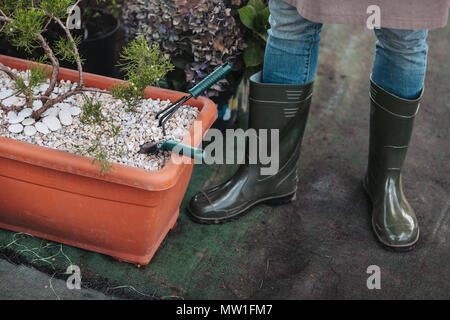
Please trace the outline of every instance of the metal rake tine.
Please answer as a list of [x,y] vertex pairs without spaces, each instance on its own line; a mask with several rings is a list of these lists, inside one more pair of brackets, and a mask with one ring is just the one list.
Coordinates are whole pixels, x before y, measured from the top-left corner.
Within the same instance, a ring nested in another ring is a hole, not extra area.
[[181,102],[166,113],[159,119],[159,125],[162,126],[163,130],[163,135],[166,136],[165,125],[175,112],[181,107],[184,102]]
[[184,99],[186,97],[181,97],[181,98],[171,104],[167,107],[165,108],[161,111],[156,114],[156,118],[158,119],[161,114],[165,113],[165,112],[173,107]]
[[187,101],[191,98],[191,96],[187,96],[182,99],[178,103],[174,105],[162,115],[159,119],[159,121],[160,125],[165,124],[174,113]]
[[166,134],[165,129],[165,125],[167,122],[171,117],[182,105],[182,103],[179,103],[179,104],[173,107],[174,108],[168,111],[170,112],[165,113],[159,120],[160,126],[162,126],[163,130],[164,137]]

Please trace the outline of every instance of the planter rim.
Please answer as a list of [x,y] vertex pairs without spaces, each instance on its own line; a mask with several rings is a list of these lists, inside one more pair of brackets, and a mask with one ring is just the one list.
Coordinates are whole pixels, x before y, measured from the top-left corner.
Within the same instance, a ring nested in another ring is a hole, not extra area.
[[[163,168],[157,171],[149,171],[139,168],[113,163],[112,170],[102,176],[99,172],[98,165],[92,165],[93,158],[79,155],[8,138],[0,137],[0,157],[11,159],[55,170],[83,176],[151,191],[159,191],[168,189],[176,184],[179,176],[186,166],[182,163],[177,163],[181,156],[172,154]],[[189,131],[184,137],[182,142],[195,147],[199,145],[207,131],[217,117],[217,111],[215,103],[204,96],[190,100],[189,105],[197,107],[200,111],[195,121],[201,121],[202,132],[194,132],[194,126],[190,127]],[[117,84],[123,83],[123,80],[92,74],[84,72],[85,87],[95,87],[99,89],[108,89]],[[145,91],[145,98],[164,99],[174,101],[187,94],[181,92],[149,86]],[[18,70],[25,70],[32,61],[0,55],[0,63]],[[58,81],[63,80],[77,81],[79,72],[61,67]]]

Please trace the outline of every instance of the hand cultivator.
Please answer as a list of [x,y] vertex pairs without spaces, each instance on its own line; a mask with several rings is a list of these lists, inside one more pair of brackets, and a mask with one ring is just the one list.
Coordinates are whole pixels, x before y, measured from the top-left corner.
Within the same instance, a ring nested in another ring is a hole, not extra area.
[[[208,89],[221,79],[225,77],[227,73],[231,71],[232,67],[232,64],[227,62],[218,68],[201,82],[191,89],[189,91],[190,94],[179,99],[166,108],[159,112],[156,117],[160,120],[158,125],[162,127],[164,136],[166,135],[166,130],[165,126],[167,122],[181,106],[192,98],[197,98],[200,94]],[[169,139],[162,142],[157,142],[151,141],[142,145],[139,153],[146,154],[154,154],[160,150],[167,151],[178,150],[180,154],[196,159],[198,158],[203,159],[203,150],[179,143]]]

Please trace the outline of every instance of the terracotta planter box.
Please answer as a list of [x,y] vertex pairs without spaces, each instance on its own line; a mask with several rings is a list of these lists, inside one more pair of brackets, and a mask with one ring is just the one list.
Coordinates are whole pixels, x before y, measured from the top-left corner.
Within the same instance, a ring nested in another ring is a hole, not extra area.
[[[0,138],[0,228],[27,233],[40,237],[112,256],[120,260],[143,265],[148,264],[163,239],[176,222],[179,212],[179,207],[188,185],[194,164],[176,163],[173,156],[160,171],[151,171],[115,164],[112,171],[105,175],[100,175],[98,166],[93,166],[90,158],[1,137]],[[202,132],[194,132],[193,126],[183,142],[188,143],[190,134],[192,145],[199,145],[205,133],[217,117],[216,105],[207,98],[201,97],[188,103],[192,106],[197,107],[200,111],[197,121],[202,121]],[[122,81],[86,73],[85,82],[87,87],[106,89]],[[147,98],[175,100],[186,94],[163,89],[149,87],[146,91]],[[0,55],[0,63],[19,70],[26,70],[28,61]],[[62,68],[59,79],[78,81],[78,72]]]

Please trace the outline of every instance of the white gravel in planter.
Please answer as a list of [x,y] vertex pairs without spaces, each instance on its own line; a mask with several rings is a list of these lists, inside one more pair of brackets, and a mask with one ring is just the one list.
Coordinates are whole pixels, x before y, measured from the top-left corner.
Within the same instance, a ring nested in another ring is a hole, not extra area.
[[[125,104],[108,94],[85,92],[86,96],[101,102],[103,115],[110,120],[98,124],[90,125],[81,123],[80,118],[84,101],[82,95],[76,95],[68,98],[45,112],[43,117],[37,122],[30,118],[31,109],[25,109],[19,112],[5,112],[0,109],[0,135],[9,138],[68,152],[86,155],[85,151],[97,141],[107,152],[109,160],[115,163],[151,170],[160,170],[169,158],[169,153],[161,152],[155,155],[144,155],[138,153],[141,145],[151,140],[158,141],[170,138],[180,142],[198,115],[198,109],[188,106],[182,106],[166,124],[166,137],[163,136],[162,129],[155,118],[157,112],[169,105],[170,101],[164,101],[148,99],[142,101],[136,113],[126,111]],[[14,91],[14,82],[5,74],[0,71],[0,99],[7,98],[7,103],[24,101],[22,97],[12,95]],[[67,92],[74,84],[62,80],[53,92]],[[112,132],[112,126],[120,126],[119,133],[115,137]],[[49,85],[49,81],[39,88],[40,93],[45,92]],[[34,102],[32,109],[36,110],[42,107],[42,103]],[[22,72],[12,69],[17,75],[26,76],[28,72]]]

